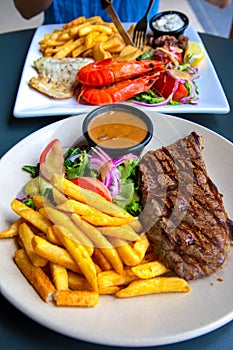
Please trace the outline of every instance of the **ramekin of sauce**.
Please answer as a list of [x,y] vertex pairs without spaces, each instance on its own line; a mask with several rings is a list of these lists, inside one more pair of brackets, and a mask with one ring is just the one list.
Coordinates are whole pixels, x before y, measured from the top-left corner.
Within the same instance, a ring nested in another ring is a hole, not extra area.
[[148,144],[152,137],[153,133],[153,124],[148,115],[138,108],[132,106],[121,104],[112,104],[99,107],[91,111],[84,120],[83,125],[83,133],[89,145],[93,147],[98,146],[102,148],[107,153],[112,156],[116,157],[131,153],[138,155],[142,152],[143,148]]
[[171,10],[170,11],[166,11],[158,13],[151,18],[149,24],[155,38],[157,38],[161,36],[166,35],[178,37],[179,35],[184,33],[189,24],[189,20],[187,16],[179,11]]

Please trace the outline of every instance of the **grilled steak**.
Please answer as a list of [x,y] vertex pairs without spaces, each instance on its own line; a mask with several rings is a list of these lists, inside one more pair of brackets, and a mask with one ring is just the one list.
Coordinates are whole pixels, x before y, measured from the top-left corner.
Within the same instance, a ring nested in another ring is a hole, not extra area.
[[193,131],[191,134],[171,145],[157,150],[151,150],[143,156],[139,166],[141,181],[141,189],[143,210],[140,219],[147,233],[153,248],[168,268],[172,270],[179,276],[188,280],[194,279],[212,274],[224,263],[230,244],[230,221],[224,207],[222,196],[208,174],[202,155],[202,137]]

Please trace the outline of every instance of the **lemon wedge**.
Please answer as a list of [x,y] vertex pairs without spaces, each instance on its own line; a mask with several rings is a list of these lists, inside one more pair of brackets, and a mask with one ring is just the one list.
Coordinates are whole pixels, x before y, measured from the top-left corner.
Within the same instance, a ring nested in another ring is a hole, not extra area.
[[185,52],[184,57],[184,61],[194,67],[198,65],[204,57],[205,53],[205,50],[203,44],[200,43],[195,41],[189,41],[188,44],[188,46]]

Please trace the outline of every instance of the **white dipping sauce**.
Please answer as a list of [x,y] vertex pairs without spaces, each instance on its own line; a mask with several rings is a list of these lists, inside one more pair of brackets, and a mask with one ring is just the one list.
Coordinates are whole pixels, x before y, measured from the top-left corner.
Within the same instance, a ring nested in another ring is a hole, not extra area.
[[181,17],[177,14],[168,14],[161,17],[152,23],[152,24],[154,28],[160,31],[171,31],[176,30],[180,28],[185,24]]

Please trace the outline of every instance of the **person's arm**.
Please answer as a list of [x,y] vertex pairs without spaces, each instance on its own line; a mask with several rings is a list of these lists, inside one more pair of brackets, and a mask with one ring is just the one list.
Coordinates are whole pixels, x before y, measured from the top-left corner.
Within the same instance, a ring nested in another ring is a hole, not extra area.
[[224,8],[225,8],[231,4],[231,0],[204,0],[207,2],[215,6],[223,9]]
[[16,8],[19,12],[25,19],[29,19],[39,14],[44,11],[50,6],[53,1],[54,0],[14,0],[14,3]]

